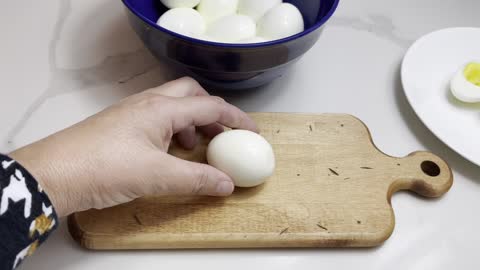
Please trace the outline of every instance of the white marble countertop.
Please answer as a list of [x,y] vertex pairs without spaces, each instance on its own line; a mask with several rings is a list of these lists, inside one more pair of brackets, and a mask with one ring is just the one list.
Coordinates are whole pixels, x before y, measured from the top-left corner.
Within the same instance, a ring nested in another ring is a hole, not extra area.
[[[226,98],[246,111],[331,112],[351,113],[359,117],[370,127],[374,140],[380,149],[391,155],[402,156],[416,150],[429,150],[445,158],[453,168],[456,178],[452,190],[440,200],[425,200],[407,193],[394,195],[393,204],[396,214],[396,227],[393,235],[383,246],[374,249],[294,250],[93,252],[84,250],[72,241],[63,222],[61,227],[36,254],[25,262],[21,269],[156,269],[311,269],[454,269],[477,269],[480,265],[477,246],[480,239],[480,168],[466,161],[434,137],[416,117],[403,95],[399,75],[400,62],[408,46],[421,35],[442,28],[456,26],[480,26],[480,0],[342,0],[339,9],[317,44],[297,65],[289,74],[256,92],[232,94]],[[125,96],[166,81],[173,75],[148,54],[128,25],[120,0],[90,0],[9,1],[3,0],[0,9],[0,114],[2,128],[0,132],[0,152],[7,152],[59,130],[96,112]]]

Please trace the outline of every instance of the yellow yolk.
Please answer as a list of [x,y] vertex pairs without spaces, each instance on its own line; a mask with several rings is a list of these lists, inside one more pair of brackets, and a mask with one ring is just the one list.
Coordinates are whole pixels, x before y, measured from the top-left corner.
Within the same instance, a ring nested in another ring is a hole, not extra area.
[[480,63],[471,63],[467,65],[464,70],[464,75],[467,80],[468,81],[475,85],[480,87]]

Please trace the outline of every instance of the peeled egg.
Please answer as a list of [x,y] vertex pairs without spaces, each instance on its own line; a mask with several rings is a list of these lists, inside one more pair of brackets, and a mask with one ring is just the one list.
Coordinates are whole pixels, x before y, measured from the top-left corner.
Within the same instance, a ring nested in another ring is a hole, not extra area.
[[240,187],[252,187],[257,186],[263,183],[274,173],[275,167],[275,158],[273,150],[271,146],[265,138],[258,134],[250,131],[242,130],[232,130],[220,134],[213,139],[209,144],[207,150],[207,159],[209,164],[227,174],[233,179],[235,186]]
[[209,36],[205,34],[203,34],[195,36],[196,39],[205,40],[203,41],[217,42],[216,40]]
[[167,29],[174,32],[187,36],[191,37],[195,37],[203,34],[206,30],[206,24],[203,18],[196,10],[189,8],[175,8],[169,10],[162,15],[159,19],[157,23],[158,25]]
[[193,8],[196,6],[200,3],[200,0],[161,0],[161,1],[164,5],[170,9],[177,8]]
[[294,35],[299,33],[304,30],[304,23],[302,15],[298,9],[294,5],[287,3],[283,3],[268,11],[258,22],[257,35],[273,40],[280,39]]
[[238,0],[202,0],[198,6],[197,9],[207,22],[207,23],[211,23],[225,16],[231,15],[237,13],[238,4]]
[[267,42],[268,40],[264,38],[260,37],[256,36],[258,37],[255,37],[248,39],[238,41],[238,43],[250,44],[251,43],[260,43]]
[[238,13],[244,15],[245,15],[252,17],[256,22],[271,9],[276,6],[280,5],[282,2],[282,0],[239,0],[238,9]]
[[475,63],[473,62],[468,64],[457,72],[453,78],[451,82],[451,90],[453,95],[458,99],[465,102],[471,103],[475,103],[480,102],[480,63]]
[[255,37],[256,31],[256,25],[252,18],[244,15],[229,15],[221,18],[210,25],[207,31],[207,35],[211,37],[211,38],[220,42],[227,42],[225,43],[237,42],[241,40],[245,40],[250,39]]

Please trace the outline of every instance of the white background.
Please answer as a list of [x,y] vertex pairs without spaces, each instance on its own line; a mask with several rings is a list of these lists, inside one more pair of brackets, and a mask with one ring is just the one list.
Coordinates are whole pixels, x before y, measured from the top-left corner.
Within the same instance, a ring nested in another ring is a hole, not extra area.
[[[184,251],[94,252],[81,249],[71,240],[64,223],[41,249],[24,263],[21,269],[169,269],[349,269],[479,269],[478,250],[480,218],[480,168],[466,161],[435,138],[420,122],[409,106],[403,94],[399,75],[400,63],[407,48],[414,40],[431,31],[452,26],[480,26],[480,0],[342,0],[339,9],[317,44],[297,65],[289,74],[258,91],[245,93],[231,94],[226,98],[246,111],[320,112],[337,112],[354,114],[363,120],[370,128],[376,144],[389,155],[402,156],[417,150],[429,150],[445,158],[453,168],[456,178],[451,192],[439,200],[426,200],[407,193],[394,195],[393,204],[396,215],[396,227],[393,235],[383,246],[373,249],[360,249]],[[30,0],[14,1],[0,0],[0,152],[7,152],[72,124],[128,95],[163,82],[172,77],[166,67],[156,62],[145,50],[126,22],[121,2],[117,0],[58,0],[40,1]]]

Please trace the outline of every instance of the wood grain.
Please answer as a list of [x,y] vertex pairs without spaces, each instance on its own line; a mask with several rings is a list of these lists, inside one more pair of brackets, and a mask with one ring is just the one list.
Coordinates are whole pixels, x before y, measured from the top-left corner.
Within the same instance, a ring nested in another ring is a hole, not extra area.
[[[72,215],[69,219],[69,229],[74,238],[83,246],[90,249],[175,249],[198,248],[250,248],[273,247],[367,247],[379,245],[390,236],[394,228],[394,215],[390,203],[392,194],[400,190],[410,190],[426,197],[438,197],[448,191],[453,181],[451,170],[443,160],[431,153],[417,152],[403,158],[390,157],[379,151],[373,144],[368,129],[360,120],[348,115],[318,115],[275,113],[259,113],[251,115],[259,125],[262,133],[274,148],[278,166],[273,177],[260,187],[249,189],[237,189],[230,198],[193,197],[173,198],[142,198],[131,203],[104,210],[92,210]],[[173,146],[171,153],[185,159],[205,162],[206,141],[190,153]]]

